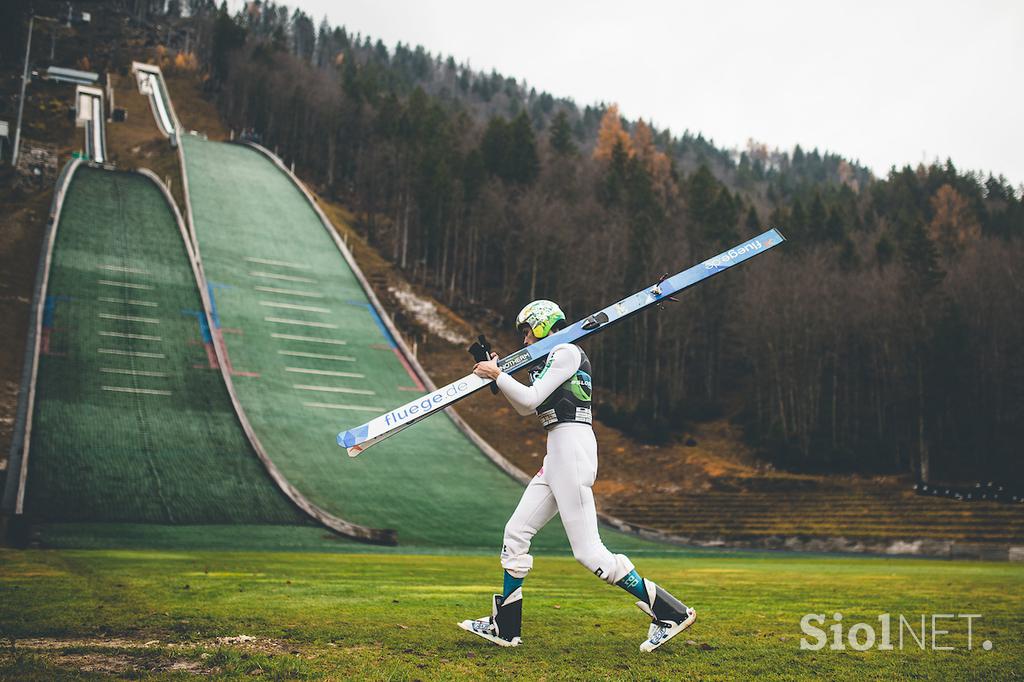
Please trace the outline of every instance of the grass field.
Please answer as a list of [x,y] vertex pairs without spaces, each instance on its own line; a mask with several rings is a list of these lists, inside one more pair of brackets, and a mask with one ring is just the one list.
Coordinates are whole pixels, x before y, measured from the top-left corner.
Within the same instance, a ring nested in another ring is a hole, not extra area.
[[[173,679],[200,673],[230,678],[293,679],[683,679],[893,679],[1020,679],[1024,665],[1024,570],[1018,565],[897,559],[700,552],[660,558],[638,558],[640,572],[665,583],[700,612],[695,626],[651,655],[637,651],[647,622],[624,592],[601,583],[567,557],[540,556],[526,584],[524,643],[519,649],[499,649],[456,628],[455,621],[485,614],[490,593],[500,577],[494,556],[90,550],[0,550],[0,678],[46,680],[111,675]],[[922,613],[928,618],[925,652],[906,633],[901,651],[894,623],[891,651],[801,651],[800,618],[807,613],[827,613],[826,628],[838,610],[845,628],[861,620],[879,629],[878,614],[902,614],[919,629]],[[967,649],[966,619],[939,619],[936,645],[956,648],[931,651],[931,614],[974,614],[972,650]]]

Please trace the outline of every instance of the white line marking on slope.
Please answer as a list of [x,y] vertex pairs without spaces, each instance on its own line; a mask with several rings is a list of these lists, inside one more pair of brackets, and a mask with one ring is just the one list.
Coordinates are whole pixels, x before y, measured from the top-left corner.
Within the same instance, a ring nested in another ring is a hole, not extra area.
[[374,391],[363,389],[355,389],[343,387],[336,387],[312,385],[305,385],[297,384],[292,387],[297,390],[302,390],[323,392],[336,393],[356,394],[361,395],[377,395]]
[[145,389],[137,388],[123,387],[101,386],[101,389],[107,391],[120,392],[135,393],[153,395],[171,395],[173,392],[167,390]]
[[153,353],[137,351],[126,351],[115,349],[109,349],[101,348],[96,351],[102,354],[120,355],[125,356],[165,359],[167,355],[160,353]]
[[99,267],[104,270],[127,273],[149,275],[150,273],[141,269],[131,268],[113,265],[100,265]]
[[259,301],[260,305],[268,307],[292,310],[296,310],[320,313],[328,314],[332,311],[326,308],[314,306],[307,306],[295,304],[283,303],[268,301]]
[[284,371],[296,373],[308,374],[348,378],[356,378],[361,379],[365,378],[365,374],[355,373],[314,369],[290,367],[286,367]]
[[310,266],[303,264],[291,263],[291,262],[253,257],[246,257],[245,260],[249,262],[285,267],[309,270]]
[[272,333],[270,337],[281,339],[303,341],[334,345],[346,345],[348,341],[335,339],[327,339],[297,335],[277,333]]
[[99,372],[108,373],[130,375],[137,376],[156,377],[165,378],[169,374],[162,372],[147,371],[102,367]]
[[267,293],[273,293],[285,295],[290,295],[311,298],[323,298],[324,294],[316,292],[310,292],[301,290],[277,288],[261,286],[255,286],[254,290]]
[[97,280],[97,283],[102,285],[147,290],[152,290],[156,287],[150,285],[129,283],[106,280]]
[[295,357],[301,357],[317,359],[334,360],[352,362],[356,361],[355,357],[311,353],[296,351],[277,350],[277,353],[283,355]]
[[111,314],[107,313],[99,313],[98,317],[102,319],[118,320],[144,323],[151,324],[160,324],[160,319]]
[[337,329],[338,325],[327,323],[311,322],[286,318],[268,317],[264,317],[264,321],[282,324],[286,324],[311,327],[331,329]]
[[100,331],[99,336],[122,338],[151,341],[162,342],[162,337],[158,336],[125,333],[106,331]]
[[313,279],[299,276],[285,275],[260,271],[253,271],[249,272],[250,276],[267,278],[292,282],[316,284],[318,282]]
[[386,410],[381,408],[349,405],[312,402],[304,402],[303,405],[307,407],[311,407],[331,409],[336,409],[367,412],[373,412],[379,414],[384,414]]
[[158,307],[159,303],[154,302],[126,299],[119,299],[108,297],[98,297],[100,301],[104,302],[133,305],[152,307]]

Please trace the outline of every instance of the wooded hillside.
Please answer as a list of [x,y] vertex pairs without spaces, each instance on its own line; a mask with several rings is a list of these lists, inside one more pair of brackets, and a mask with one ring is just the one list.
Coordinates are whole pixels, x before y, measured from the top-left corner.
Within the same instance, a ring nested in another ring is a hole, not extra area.
[[696,132],[675,133],[621,118],[614,104],[580,106],[496,73],[479,73],[451,58],[401,44],[394,48],[273,3],[252,2],[236,16],[198,0],[190,0],[188,41],[228,124],[277,150],[304,178],[351,207],[363,234],[409,276],[461,313],[489,311],[508,321],[528,299],[552,298],[575,318],[769,227],[778,227],[790,240],[782,250],[687,294],[682,302],[588,342],[596,378],[599,417],[643,439],[668,439],[690,421],[728,416],[740,422],[764,456],[783,466],[808,470],[911,472],[927,479],[1024,481],[1019,449],[1024,433],[1024,193],[1002,177],[961,171],[951,162],[892,169],[884,179],[838,154],[800,149],[782,151],[751,141],[745,150],[722,150]]

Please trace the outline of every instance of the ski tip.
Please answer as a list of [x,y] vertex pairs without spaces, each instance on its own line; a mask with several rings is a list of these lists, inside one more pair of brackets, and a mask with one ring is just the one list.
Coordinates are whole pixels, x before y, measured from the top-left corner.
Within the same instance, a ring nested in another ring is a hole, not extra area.
[[346,449],[350,458],[354,458],[362,452],[364,448],[360,444]]

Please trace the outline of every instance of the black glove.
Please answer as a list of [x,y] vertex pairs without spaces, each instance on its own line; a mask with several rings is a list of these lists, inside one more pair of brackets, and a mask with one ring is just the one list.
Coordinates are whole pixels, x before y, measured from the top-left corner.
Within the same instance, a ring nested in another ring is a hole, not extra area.
[[[492,359],[491,356],[492,351],[491,346],[485,336],[481,334],[476,341],[468,348],[468,352],[472,355],[476,362],[484,362]],[[498,388],[495,381],[491,386],[491,390],[492,394],[498,394]]]

